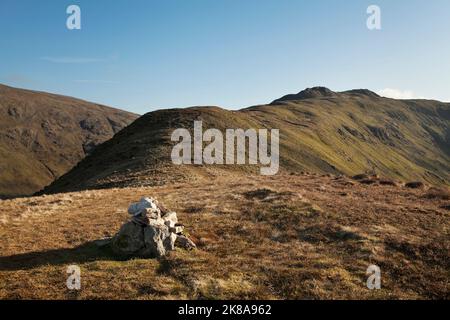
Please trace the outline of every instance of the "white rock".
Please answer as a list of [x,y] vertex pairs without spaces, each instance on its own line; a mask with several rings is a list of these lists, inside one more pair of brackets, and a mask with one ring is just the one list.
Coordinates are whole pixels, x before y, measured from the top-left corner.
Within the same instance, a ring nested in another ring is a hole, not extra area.
[[131,215],[135,215],[139,214],[145,209],[153,209],[159,211],[159,209],[156,202],[153,198],[151,198],[145,197],[147,198],[142,198],[139,202],[131,204],[128,209],[128,213]]
[[156,227],[158,227],[163,228],[163,227],[168,229],[169,228],[165,225],[165,221],[161,218],[156,218],[158,219],[149,219],[149,225]]
[[175,250],[175,244],[177,237],[177,235],[173,233],[170,232],[170,235],[164,239],[163,243],[166,251],[171,251]]
[[169,212],[162,217],[162,218],[169,227],[175,227],[175,223],[176,225],[178,222],[178,220],[176,212]]
[[156,209],[150,208],[145,208],[144,210],[143,208],[143,213],[146,214],[149,219],[160,219],[161,217],[160,211]]
[[176,226],[172,227],[169,227],[169,231],[176,234],[182,234],[183,230],[184,230],[184,226]]

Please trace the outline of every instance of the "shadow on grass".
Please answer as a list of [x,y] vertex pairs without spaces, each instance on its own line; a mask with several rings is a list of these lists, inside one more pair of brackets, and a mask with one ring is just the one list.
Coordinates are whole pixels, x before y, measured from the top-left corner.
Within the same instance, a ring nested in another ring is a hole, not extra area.
[[47,265],[56,265],[79,264],[101,260],[117,261],[121,261],[124,259],[119,258],[113,254],[109,246],[99,247],[94,240],[77,247],[73,248],[56,249],[38,252],[32,252],[21,254],[0,257],[0,271],[5,271],[26,270]]

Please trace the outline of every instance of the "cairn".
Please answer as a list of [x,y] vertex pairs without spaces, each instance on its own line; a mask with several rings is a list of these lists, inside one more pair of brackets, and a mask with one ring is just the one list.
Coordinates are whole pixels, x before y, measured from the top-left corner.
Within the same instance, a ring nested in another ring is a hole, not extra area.
[[111,246],[114,252],[119,255],[129,257],[135,257],[156,258],[164,256],[170,251],[174,250],[176,246],[189,250],[197,247],[184,233],[184,226],[178,222],[177,213],[168,210],[155,199],[149,197],[141,199],[139,202],[131,204],[128,209],[131,219],[121,227],[119,231],[111,240]]

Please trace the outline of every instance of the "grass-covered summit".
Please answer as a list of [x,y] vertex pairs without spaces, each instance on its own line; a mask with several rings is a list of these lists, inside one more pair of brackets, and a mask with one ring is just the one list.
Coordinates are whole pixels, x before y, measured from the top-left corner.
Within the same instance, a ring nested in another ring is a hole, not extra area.
[[280,130],[280,160],[281,172],[310,172],[352,175],[364,172],[371,172],[387,178],[405,181],[419,180],[433,184],[450,184],[450,104],[427,100],[399,100],[384,98],[368,90],[354,90],[338,93],[325,88],[311,88],[294,95],[288,95],[267,105],[255,106],[237,111],[231,111],[216,107],[199,107],[163,110],[147,113],[98,148],[69,172],[45,190],[50,193],[91,188],[104,188],[122,186],[156,185],[175,180],[209,179],[214,176],[257,172],[254,166],[174,166],[169,155],[175,143],[170,140],[171,133],[177,128],[192,129],[195,120],[203,120],[203,129],[216,128],[223,131],[228,128],[263,128]]

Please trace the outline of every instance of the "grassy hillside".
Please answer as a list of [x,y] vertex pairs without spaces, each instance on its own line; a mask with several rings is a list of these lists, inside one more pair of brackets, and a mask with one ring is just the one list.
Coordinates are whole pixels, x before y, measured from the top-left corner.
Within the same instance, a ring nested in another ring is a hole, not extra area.
[[204,129],[211,128],[221,129],[254,128],[280,129],[280,154],[281,172],[302,172],[337,173],[352,175],[364,172],[376,173],[385,177],[404,181],[421,180],[434,184],[450,184],[450,105],[436,101],[418,100],[398,100],[383,98],[367,90],[356,90],[339,93],[332,92],[324,88],[313,88],[295,95],[289,95],[268,105],[257,106],[237,111],[230,111],[215,107],[201,107],[182,109],[161,110],[146,114],[99,147],[72,170],[44,190],[48,193],[78,190],[89,188],[105,188],[117,186],[139,186],[164,184],[169,181],[200,180],[232,172],[255,173],[258,168],[254,166],[173,166],[170,157],[171,150],[175,143],[170,141],[170,136],[175,128],[186,128],[192,130],[194,120],[202,120]]
[[[95,190],[28,198],[0,201],[0,299],[448,299],[450,291],[449,229],[450,197],[448,190],[411,189],[386,185],[364,185],[345,177],[312,175],[279,175],[274,177],[231,175],[203,183],[191,182],[154,187]],[[179,219],[198,246],[193,252],[178,248],[162,259],[138,259],[122,260],[105,248],[96,247],[95,240],[114,235],[128,218],[127,206],[143,196],[154,196],[166,207],[177,212]],[[67,267],[73,263],[81,267],[81,290],[77,292],[66,289]],[[373,264],[381,267],[381,290],[369,290],[366,285],[368,266]]]
[[127,112],[67,97],[44,93],[12,88],[0,85],[0,197],[23,195],[28,195],[38,191],[69,170],[95,148],[99,144],[111,138],[114,134],[134,120],[137,116]]

